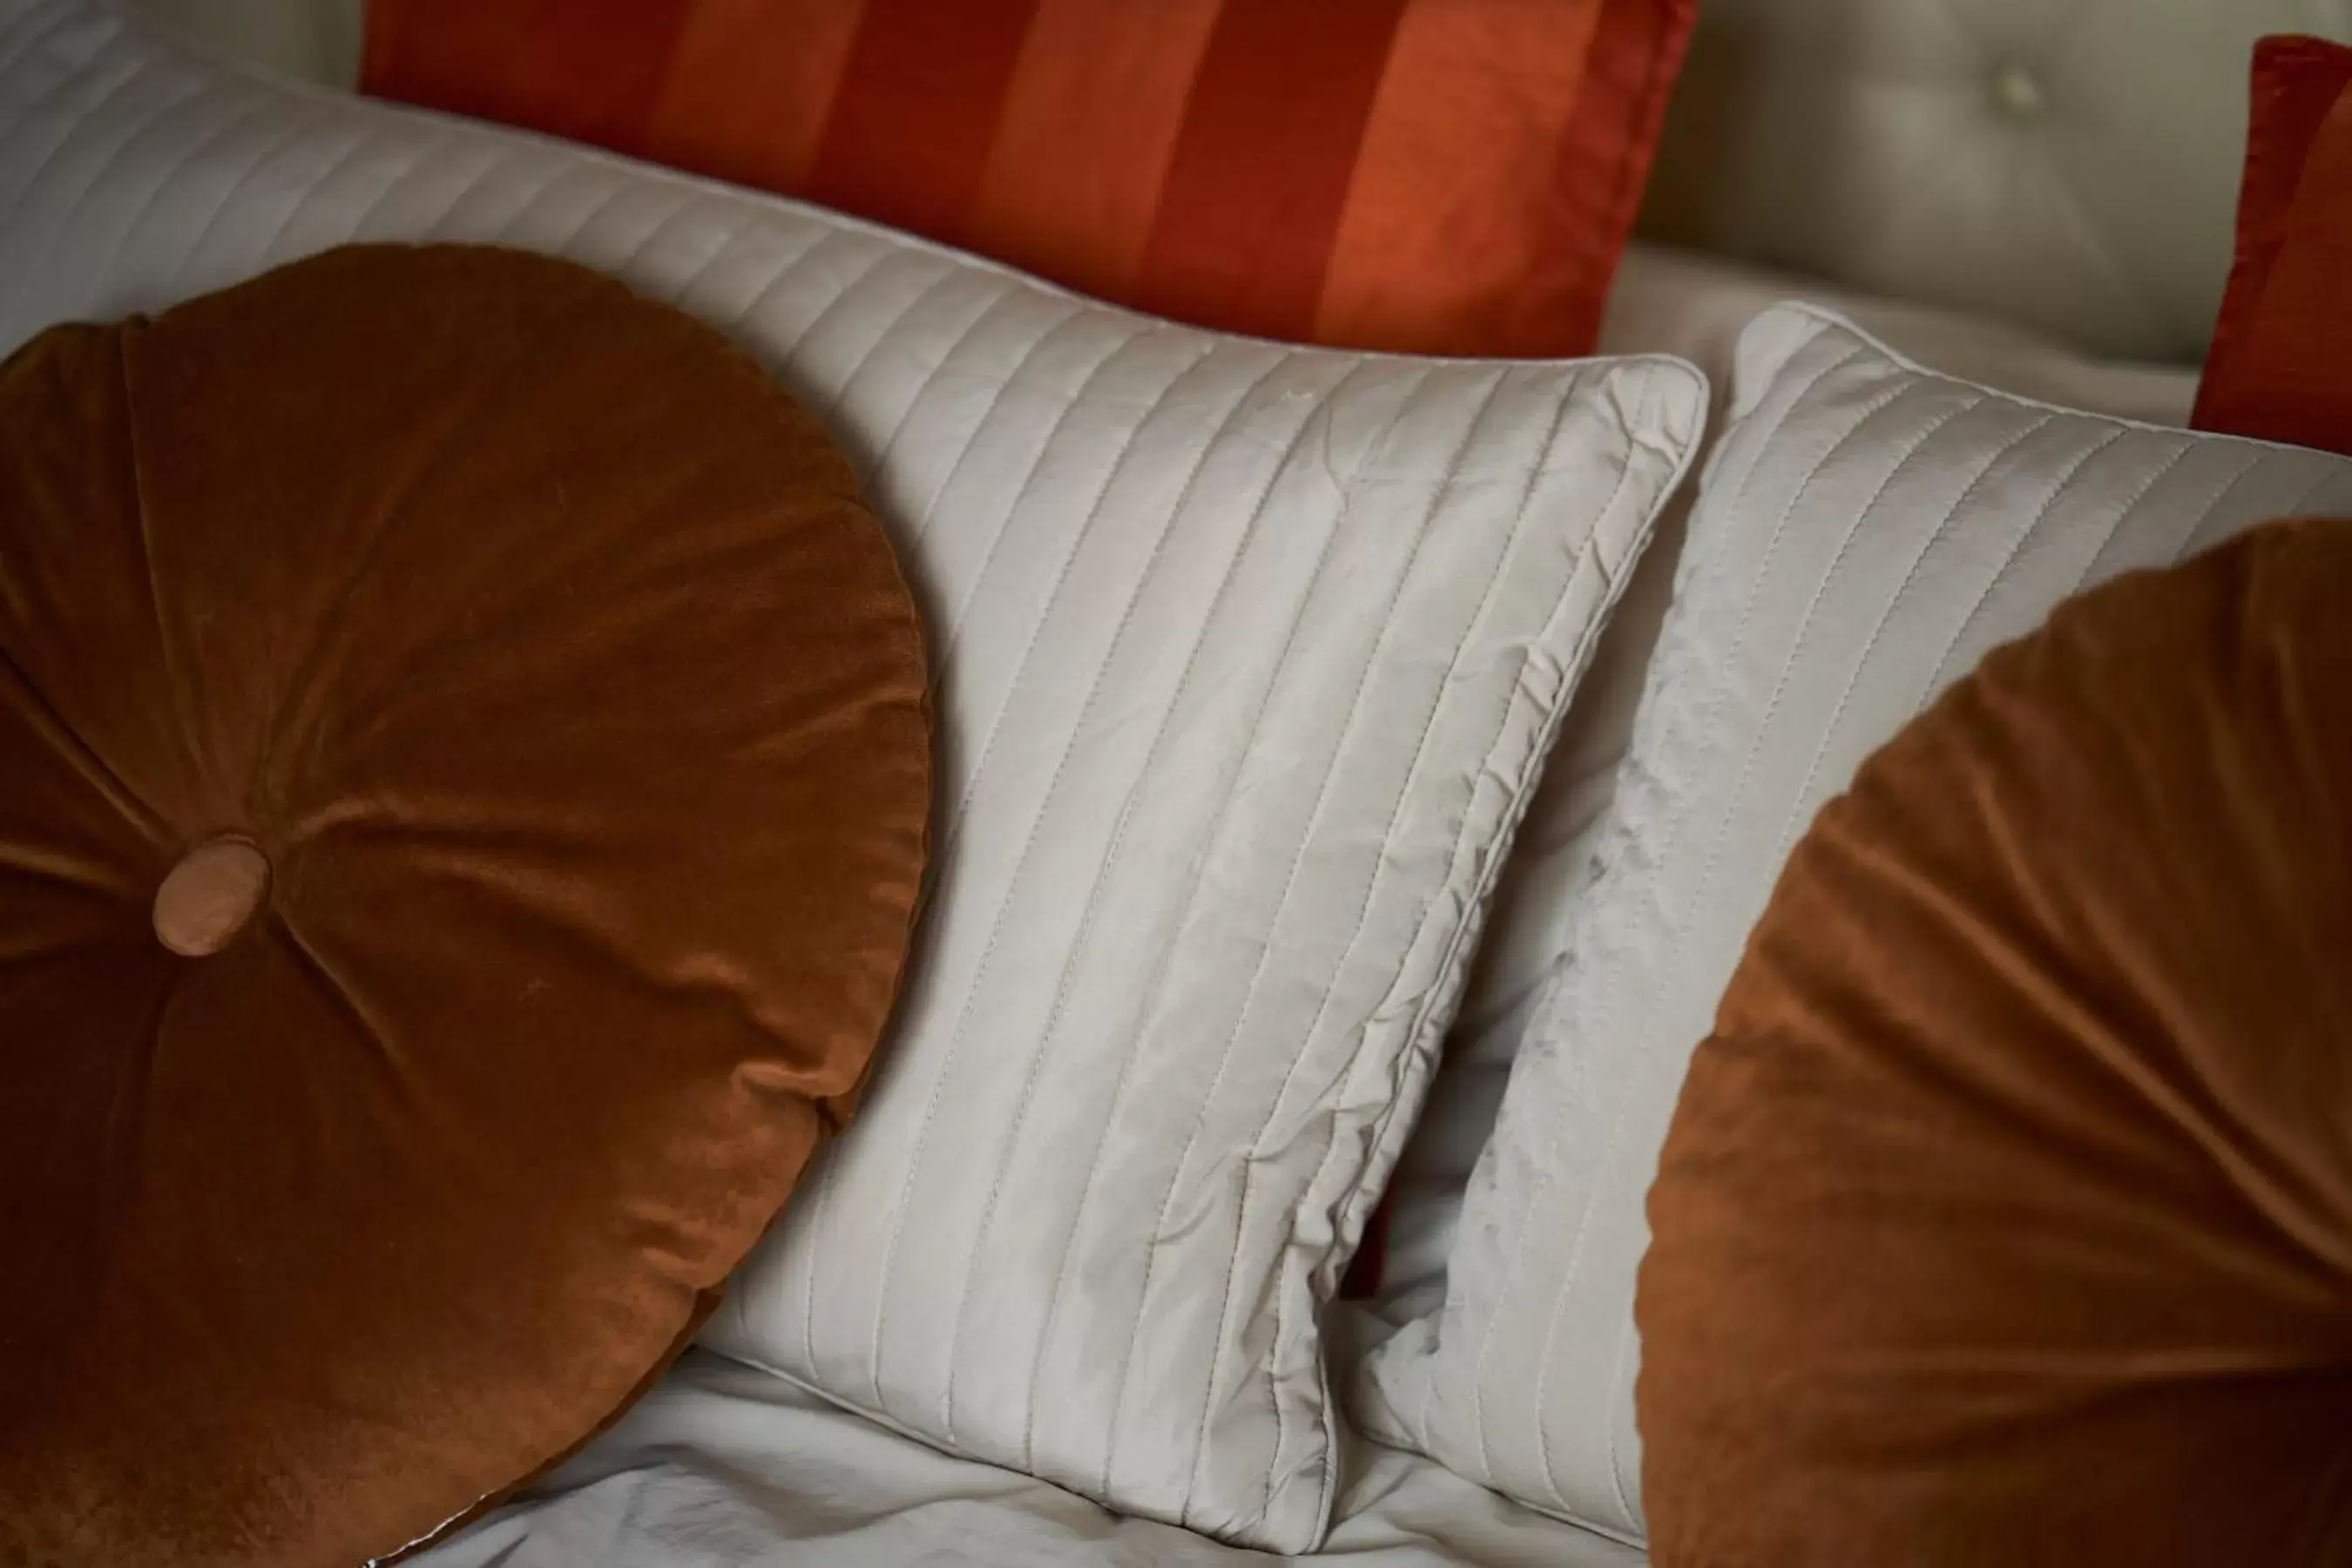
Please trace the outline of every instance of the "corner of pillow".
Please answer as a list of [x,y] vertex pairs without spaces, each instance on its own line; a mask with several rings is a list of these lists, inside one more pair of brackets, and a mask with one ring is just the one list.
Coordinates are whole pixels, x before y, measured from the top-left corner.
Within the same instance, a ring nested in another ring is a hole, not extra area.
[[1356,1352],[1341,1382],[1340,1397],[1348,1415],[1365,1436],[1386,1446],[1426,1453],[1435,1447],[1427,1438],[1425,1420],[1417,1420],[1407,1405],[1415,1405],[1424,1412],[1436,1391],[1433,1381],[1438,1374],[1446,1310],[1442,1303],[1401,1322],[1385,1323],[1367,1333],[1354,1346]]
[[1640,499],[1634,513],[1635,550],[1646,542],[1651,527],[1681,489],[1706,446],[1713,389],[1706,376],[1693,362],[1673,355],[1641,355],[1617,361],[1597,391],[1624,444],[1621,492]]
[[1828,331],[1844,331],[1877,348],[1877,340],[1838,312],[1811,301],[1790,300],[1773,304],[1755,316],[1739,333],[1735,352],[1728,420],[1736,424],[1753,412],[1765,389],[1771,385],[1804,347]]

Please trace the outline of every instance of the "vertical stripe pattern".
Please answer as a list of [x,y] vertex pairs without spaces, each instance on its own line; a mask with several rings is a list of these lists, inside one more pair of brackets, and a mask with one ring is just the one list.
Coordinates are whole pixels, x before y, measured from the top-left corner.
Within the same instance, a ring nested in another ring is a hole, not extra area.
[[1232,329],[1276,337],[1298,336],[1298,322],[1313,321],[1370,104],[1389,58],[1402,0],[1254,0],[1226,6],[1192,88],[1190,110],[1163,192],[1135,291],[1137,303],[1160,313],[1197,320],[1214,314]]
[[866,0],[863,20],[846,62],[806,195],[827,205],[866,214],[918,232],[947,235],[962,226],[986,166],[988,148],[1036,0]]
[[373,93],[534,128],[835,206],[999,258],[1082,291],[1183,321],[1289,341],[1433,353],[1547,357],[1591,352],[1606,291],[1634,213],[1697,0],[372,0],[362,83]]
[[1546,218],[1553,204],[1547,194],[1582,93],[1605,0],[1490,0],[1474,6],[1419,0],[1407,7],[1368,123],[1318,309],[1318,334],[1443,352],[1448,339],[1433,329],[1465,319],[1478,337],[1494,339],[1510,329],[1526,291],[1563,270],[1573,279],[1583,265],[1573,235],[1563,250]]
[[703,0],[690,7],[639,148],[669,163],[744,184],[777,190],[805,189],[864,12],[863,5],[837,0]]
[[[363,79],[409,82],[401,98],[430,107],[529,125],[577,140],[637,151],[694,0],[562,0],[561,7],[457,3],[422,5],[372,5],[367,7]],[[497,61],[494,74],[471,64]]]

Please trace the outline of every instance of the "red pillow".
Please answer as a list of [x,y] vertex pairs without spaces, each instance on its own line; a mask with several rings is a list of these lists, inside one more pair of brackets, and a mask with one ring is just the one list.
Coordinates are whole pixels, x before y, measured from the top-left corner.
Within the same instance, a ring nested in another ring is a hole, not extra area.
[[1604,297],[1634,214],[1697,0],[370,0],[362,87],[383,96],[535,128],[740,183],[793,194],[989,254],[1092,294],[1191,322],[1286,340],[1463,355],[1575,355],[1592,349]]
[[2352,48],[2315,38],[2281,36],[2262,41],[2254,58],[2252,122],[2238,223],[2237,255],[2193,417],[2197,428],[2352,453],[2352,300],[2345,288],[2352,274]]

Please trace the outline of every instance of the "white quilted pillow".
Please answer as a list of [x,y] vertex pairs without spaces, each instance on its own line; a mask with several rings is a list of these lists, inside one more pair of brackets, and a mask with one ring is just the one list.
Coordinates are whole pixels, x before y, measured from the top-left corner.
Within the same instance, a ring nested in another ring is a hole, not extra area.
[[1574,910],[1566,957],[1515,1065],[1496,1131],[1475,1172],[1450,1258],[1444,1306],[1398,1331],[1368,1358],[1354,1400],[1370,1428],[1534,1506],[1629,1540],[1641,1532],[1632,1299],[1646,1233],[1643,1204],[1682,1077],[1793,840],[1864,757],[1992,647],[2027,632],[2074,589],[2127,570],[2170,563],[2266,518],[2352,511],[2352,463],[2326,455],[2060,411],[1918,369],[1828,312],[1782,305],[1747,329],[1733,382],[1733,420],[1711,459],[1588,893]]
[[709,1330],[712,1342],[944,1447],[1031,1471],[1125,1509],[1280,1550],[1309,1548],[1324,1532],[1337,1468],[1317,1319],[1420,1097],[1503,850],[1598,630],[1699,434],[1706,389],[1680,362],[1434,363],[1285,348],[1168,325],[1080,300],[995,267],[835,216],[530,138],[261,82],[161,46],[113,14],[59,0],[0,0],[0,345],[61,320],[152,309],[349,238],[498,240],[587,261],[723,326],[822,412],[861,465],[928,610],[937,662],[940,766],[933,890],[910,985],[866,1104]]

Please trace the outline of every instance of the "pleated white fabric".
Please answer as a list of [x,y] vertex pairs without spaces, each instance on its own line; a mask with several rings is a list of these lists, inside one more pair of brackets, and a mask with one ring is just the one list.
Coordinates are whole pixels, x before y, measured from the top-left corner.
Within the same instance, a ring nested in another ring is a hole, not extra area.
[[2072,591],[2126,571],[2172,563],[2263,520],[2352,512],[2352,463],[2330,456],[2063,411],[1918,369],[1830,312],[1784,304],[1746,330],[1733,379],[1732,419],[1711,457],[1616,794],[1600,830],[1593,879],[1573,910],[1568,946],[1516,1061],[1493,1136],[1474,1172],[1449,1257],[1444,1304],[1379,1344],[1349,1392],[1370,1430],[1538,1508],[1631,1541],[1643,1531],[1633,1386],[1639,1358],[1631,1312],[1636,1267],[1648,1239],[1643,1205],[1682,1078],[1794,839],[1866,755],[1991,647],[2030,630]]
[[1127,1510],[1276,1549],[1307,1549],[1324,1533],[1337,1472],[1317,1318],[1419,1100],[1502,854],[1597,632],[1700,435],[1706,388],[1689,366],[1665,360],[1549,363],[1423,362],[1288,348],[1180,328],[1082,300],[997,267],[839,216],[532,138],[262,81],[148,37],[118,13],[68,0],[0,0],[0,345],[61,320],[154,309],[348,239],[498,241],[583,260],[724,327],[827,418],[869,484],[927,611],[936,658],[940,782],[929,906],[900,1015],[857,1125],[821,1164],[708,1335],[711,1342],[947,1448],[1028,1470]]

